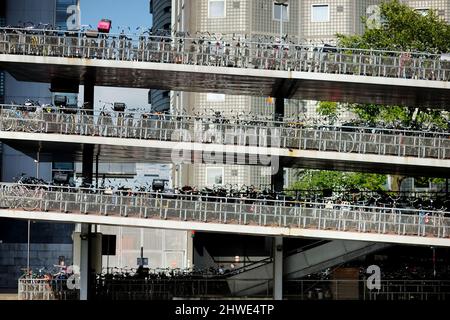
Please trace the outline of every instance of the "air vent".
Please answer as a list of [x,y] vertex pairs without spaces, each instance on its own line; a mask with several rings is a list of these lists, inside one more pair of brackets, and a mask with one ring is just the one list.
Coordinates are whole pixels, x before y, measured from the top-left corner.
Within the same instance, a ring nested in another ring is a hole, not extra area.
[[337,12],[339,13],[343,13],[344,11],[344,6],[340,5],[338,6],[337,7]]
[[233,9],[239,9],[240,7],[240,2],[238,1],[233,1]]
[[439,10],[438,11],[438,15],[441,16],[445,16],[445,10],[441,9]]

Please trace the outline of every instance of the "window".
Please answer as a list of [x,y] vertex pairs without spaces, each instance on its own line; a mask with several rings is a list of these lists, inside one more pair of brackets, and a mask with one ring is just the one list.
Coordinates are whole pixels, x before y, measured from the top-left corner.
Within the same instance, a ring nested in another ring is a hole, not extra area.
[[312,5],[311,21],[314,22],[327,22],[330,20],[330,16],[329,5],[326,5],[318,4],[316,5]]
[[224,170],[223,168],[213,167],[209,167],[211,168],[206,168],[206,182],[207,186],[222,185],[223,185],[224,175]]
[[281,19],[281,13],[282,15],[283,22],[285,22],[289,21],[289,7],[286,3],[286,5],[279,4],[276,2],[274,2],[273,5],[273,20],[278,21],[282,20]]
[[225,0],[209,0],[209,5],[208,9],[209,11],[209,15],[208,13],[209,18],[224,18],[225,16]]
[[207,102],[224,102],[225,100],[225,94],[207,93]]

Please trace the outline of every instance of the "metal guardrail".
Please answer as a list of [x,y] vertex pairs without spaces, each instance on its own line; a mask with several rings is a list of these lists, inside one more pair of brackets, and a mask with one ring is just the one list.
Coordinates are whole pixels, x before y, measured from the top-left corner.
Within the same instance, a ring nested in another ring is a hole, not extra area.
[[51,190],[38,186],[31,187],[18,184],[1,184],[0,189],[0,208],[49,212],[98,215],[147,219],[156,219],[238,225],[246,225],[266,227],[278,227],[383,234],[424,237],[450,238],[450,212],[411,209],[339,204],[330,205],[322,203],[257,199],[229,198],[158,193],[134,192],[127,195],[120,194],[108,195],[100,193],[87,193],[76,189],[55,187]]
[[[304,300],[447,300],[450,296],[450,281],[440,280],[381,280],[381,289],[368,289],[366,281],[360,280],[288,280],[283,282],[283,295],[285,299]],[[97,296],[103,298],[114,300],[162,299],[185,298],[236,298],[240,296],[232,294],[234,287],[246,287],[257,282],[261,291],[246,298],[273,298],[273,279],[263,280],[241,279],[237,280],[211,279],[166,279],[164,280],[104,280],[97,283]]]
[[194,65],[265,69],[270,70],[300,71],[321,73],[344,74],[382,77],[450,81],[450,61],[441,55],[428,53],[402,52],[345,48],[337,48],[330,50],[323,50],[319,47],[298,43],[266,43],[244,39],[228,40],[199,37],[201,38],[149,35],[123,35],[101,34],[93,38],[82,32],[73,32],[0,28],[0,54],[10,54],[63,57],[123,61],[137,61]]
[[49,113],[41,111],[30,112],[18,110],[18,106],[2,105],[0,112],[0,131],[27,132],[108,137],[131,139],[183,142],[214,143],[225,145],[245,145],[265,147],[283,148],[293,150],[309,150],[381,155],[422,158],[450,159],[450,133],[430,132],[376,128],[335,126],[310,126],[299,123],[272,121],[233,122],[224,118],[158,115],[153,115],[142,113],[115,113],[107,115],[93,114],[92,110],[79,110],[74,114],[57,112]]
[[[286,280],[283,286],[285,299],[308,300],[445,300],[450,298],[450,281],[446,280],[382,280],[380,289],[368,289],[366,281],[360,280]],[[141,279],[125,280],[115,280],[97,279],[95,293],[97,298],[115,300],[143,300],[185,298],[233,298],[229,291],[235,286],[240,286],[257,281],[261,284],[262,291],[252,297],[261,298],[272,298],[272,280],[232,279],[180,279],[145,280]],[[72,290],[67,288],[67,280],[50,280],[21,278],[18,282],[18,300],[79,300],[79,290]]]
[[38,279],[26,277],[21,277],[18,281],[18,300],[79,300],[79,290],[72,290],[67,288],[67,280],[63,279]]
[[450,298],[450,281],[446,280],[431,280],[384,280],[380,281],[381,289],[368,289],[366,281],[362,280],[289,280],[284,282],[285,298],[290,298],[304,300],[356,300],[354,299],[363,300],[445,300]]

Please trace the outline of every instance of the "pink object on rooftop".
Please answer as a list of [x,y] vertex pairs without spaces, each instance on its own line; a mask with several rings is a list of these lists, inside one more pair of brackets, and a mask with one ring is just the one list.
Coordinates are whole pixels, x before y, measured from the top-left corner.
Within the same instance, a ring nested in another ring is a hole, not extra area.
[[111,20],[106,19],[102,19],[98,24],[98,32],[105,33],[109,33],[111,28]]

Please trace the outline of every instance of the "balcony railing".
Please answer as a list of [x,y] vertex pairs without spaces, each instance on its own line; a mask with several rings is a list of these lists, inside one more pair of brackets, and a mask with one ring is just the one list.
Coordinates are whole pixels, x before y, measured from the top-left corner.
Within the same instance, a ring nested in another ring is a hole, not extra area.
[[0,54],[10,54],[122,61],[136,61],[193,65],[260,69],[356,75],[397,78],[450,81],[450,62],[447,56],[428,53],[402,52],[345,48],[325,49],[301,43],[255,41],[249,37],[224,39],[211,37],[163,36],[145,34],[137,35],[124,35],[100,34],[90,38],[86,32],[73,32],[0,28]]
[[294,150],[308,150],[406,157],[439,159],[444,160],[450,159],[450,134],[443,132],[433,132],[361,127],[309,125],[296,121],[281,122],[266,120],[253,120],[206,117],[176,116],[140,113],[95,113],[91,110],[74,109],[72,114],[60,112],[45,112],[41,109],[32,112],[20,110],[20,106],[0,105],[0,131],[25,132],[122,138],[128,139],[207,143],[226,145],[251,146],[279,148]]
[[366,233],[424,237],[448,238],[450,233],[450,212],[434,210],[368,206],[349,204],[332,204],[296,201],[203,196],[205,195],[184,195],[172,193],[132,192],[127,193],[105,194],[100,190],[38,186],[29,186],[18,184],[2,184],[0,192],[0,207],[6,209],[90,215],[170,220],[179,221],[269,227],[279,227]]
[[[447,300],[450,296],[450,282],[446,280],[384,280],[380,282],[381,289],[368,289],[366,281],[361,280],[287,280],[283,282],[284,299],[304,300]],[[234,287],[245,287],[257,281],[262,289],[260,293],[255,294],[251,297],[264,298],[273,298],[273,280],[231,279],[185,279],[181,278],[167,279],[123,279],[119,280],[113,279],[109,280],[96,278],[95,295],[97,299],[120,300],[169,300],[175,298],[238,298],[238,296],[230,294]],[[67,288],[67,280],[52,279],[52,280],[20,278],[18,282],[18,300],[79,300],[79,290],[72,290]]]

